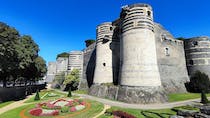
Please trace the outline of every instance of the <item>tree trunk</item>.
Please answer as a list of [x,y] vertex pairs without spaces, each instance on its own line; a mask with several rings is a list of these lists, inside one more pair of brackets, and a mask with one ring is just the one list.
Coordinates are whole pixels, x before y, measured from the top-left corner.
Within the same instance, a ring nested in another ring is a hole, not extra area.
[[6,88],[7,86],[7,82],[6,78],[3,78],[3,88]]

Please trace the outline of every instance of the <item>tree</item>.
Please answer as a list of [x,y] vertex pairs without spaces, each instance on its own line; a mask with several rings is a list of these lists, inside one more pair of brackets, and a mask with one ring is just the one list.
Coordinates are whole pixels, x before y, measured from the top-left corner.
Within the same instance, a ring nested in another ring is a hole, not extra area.
[[67,97],[72,97],[71,91],[71,87],[70,86]]
[[33,40],[31,37],[32,36],[25,35],[21,37],[20,36],[20,40],[21,44],[19,50],[18,48],[19,54],[18,52],[20,60],[19,64],[20,76],[24,77],[25,79],[25,84],[26,84],[28,80],[35,79],[37,70],[35,60],[38,56],[39,47],[38,46]]
[[206,104],[208,103],[208,100],[204,91],[202,91],[201,94],[201,103]]
[[70,85],[70,88],[73,88],[70,90],[74,89],[78,89],[77,88],[79,84],[79,70],[77,69],[73,69],[70,74],[68,74],[65,78],[65,79],[63,83],[65,85]]
[[175,39],[180,40],[184,41],[186,38],[182,37],[181,37],[179,37]]
[[65,52],[58,54],[56,58],[56,59],[60,57],[64,57],[68,58],[69,57],[69,53]]
[[203,92],[201,91],[205,92],[209,92],[210,83],[208,75],[206,75],[206,74],[199,71],[196,71],[190,79],[190,83],[189,84],[191,89],[193,89],[190,91],[197,92]]
[[17,30],[13,28],[10,27],[4,23],[0,22],[0,78],[3,82],[3,87],[6,87],[6,83],[8,79],[12,72],[18,68],[18,52],[16,51],[19,43],[19,36],[20,36]]
[[85,40],[86,46],[87,47],[94,43],[96,41],[92,39],[87,39],[89,40]]

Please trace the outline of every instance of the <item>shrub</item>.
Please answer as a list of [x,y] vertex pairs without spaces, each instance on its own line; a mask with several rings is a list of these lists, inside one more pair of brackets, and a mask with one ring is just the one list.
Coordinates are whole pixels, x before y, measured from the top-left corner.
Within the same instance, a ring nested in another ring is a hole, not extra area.
[[201,103],[206,104],[208,103],[208,100],[204,91],[202,91],[201,94]]
[[32,115],[37,116],[41,115],[42,111],[42,109],[40,108],[35,108],[33,109],[32,109],[28,112]]
[[206,74],[199,71],[196,71],[190,79],[190,81],[188,85],[190,86],[189,88],[191,92],[199,92],[199,93],[203,91],[205,92],[209,92],[210,83],[208,75],[206,75]]
[[65,106],[61,108],[61,112],[63,113],[67,113],[69,111],[69,107]]
[[68,93],[67,97],[72,97],[71,89],[70,87]]
[[40,100],[39,94],[39,90],[37,88],[36,94],[34,100],[37,101],[35,100]]
[[115,116],[117,116],[121,118],[136,118],[136,117],[132,115],[122,111],[114,111],[111,113]]

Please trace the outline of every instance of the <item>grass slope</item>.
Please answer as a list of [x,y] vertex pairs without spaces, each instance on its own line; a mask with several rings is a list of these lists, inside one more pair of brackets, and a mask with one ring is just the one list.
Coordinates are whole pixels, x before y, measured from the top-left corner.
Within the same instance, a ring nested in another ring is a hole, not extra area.
[[[169,94],[168,96],[169,102],[174,102],[187,100],[199,98],[201,97],[200,93],[172,93],[174,94]],[[207,97],[210,97],[210,94],[206,94]]]
[[0,108],[1,108],[10,104],[14,102],[15,101],[10,101],[6,102],[0,103]]

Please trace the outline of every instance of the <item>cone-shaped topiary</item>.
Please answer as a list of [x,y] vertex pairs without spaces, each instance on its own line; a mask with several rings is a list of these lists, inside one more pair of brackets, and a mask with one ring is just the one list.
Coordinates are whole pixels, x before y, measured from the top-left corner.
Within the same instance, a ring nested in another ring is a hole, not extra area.
[[70,86],[69,91],[67,97],[72,97],[71,88]]
[[201,94],[201,103],[206,104],[208,103],[208,100],[204,91],[202,91]]
[[37,88],[36,94],[34,100],[34,101],[39,100],[40,100],[39,94],[39,90]]

